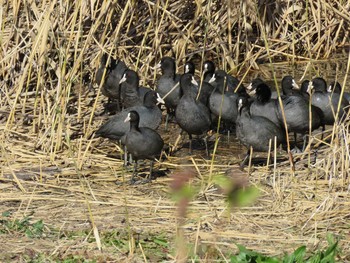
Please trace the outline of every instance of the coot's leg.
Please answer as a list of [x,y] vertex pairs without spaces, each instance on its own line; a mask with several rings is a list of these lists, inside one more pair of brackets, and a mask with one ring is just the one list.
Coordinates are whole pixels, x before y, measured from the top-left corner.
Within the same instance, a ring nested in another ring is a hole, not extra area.
[[131,154],[129,154],[129,163],[132,164],[133,162],[133,158]]
[[[325,128],[325,125],[322,125],[322,128],[321,141],[323,141]],[[314,165],[316,163],[318,154],[318,149],[316,149],[315,152],[314,161]]]
[[170,109],[168,108],[166,108],[166,112],[167,112],[166,116],[165,125],[165,131],[169,130],[168,129],[168,124],[170,112]]
[[207,158],[208,157],[210,157],[210,155],[208,147],[207,137],[206,135],[203,139],[206,149]]
[[297,145],[297,134],[298,133],[294,132],[294,148],[290,151],[293,153],[300,153],[301,152]]
[[193,135],[189,134],[189,153],[191,156],[192,152],[192,136]]
[[308,138],[309,138],[308,135],[305,134],[303,137],[303,146],[302,151],[303,153],[306,147],[307,142],[309,141]]
[[134,165],[132,177],[130,180],[130,184],[134,184],[136,182],[136,178],[135,178],[137,175],[137,160],[135,160]]
[[127,149],[125,145],[124,148],[124,166],[127,166],[128,164],[128,158]]
[[240,165],[240,169],[243,170],[245,165],[246,165],[249,160],[249,158],[251,153],[251,149],[249,146],[249,148],[246,155]]
[[322,141],[324,137],[325,125],[325,123],[322,127],[321,141]]
[[318,153],[318,149],[316,149],[314,156],[314,164],[316,164]]
[[143,184],[151,182],[152,178],[153,168],[154,161],[152,159],[150,162],[150,173],[148,177],[146,179],[142,180],[136,182],[136,181],[133,182],[136,184]]
[[152,179],[153,168],[154,162],[152,159],[150,162],[150,173],[147,179],[143,181],[145,182],[143,183],[147,183],[151,181]]

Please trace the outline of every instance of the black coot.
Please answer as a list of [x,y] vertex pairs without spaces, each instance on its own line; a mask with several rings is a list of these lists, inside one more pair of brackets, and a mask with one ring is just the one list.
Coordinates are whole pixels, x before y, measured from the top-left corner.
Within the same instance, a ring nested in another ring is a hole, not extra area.
[[162,75],[157,81],[156,90],[164,100],[167,108],[168,114],[172,110],[174,110],[178,104],[180,100],[181,96],[181,90],[179,84],[180,75],[176,75],[176,69],[175,60],[170,57],[163,57],[156,67],[161,69]]
[[269,149],[270,140],[272,140],[271,145],[274,146],[274,139],[276,136],[277,144],[278,145],[285,142],[285,133],[283,129],[268,119],[264,117],[251,115],[249,109],[250,106],[246,97],[240,97],[237,99],[238,115],[236,122],[236,133],[237,137],[242,144],[248,148],[248,152],[246,156],[239,167],[243,168],[246,163],[249,159],[251,152],[251,146],[254,151],[258,151],[267,152]]
[[270,86],[263,80],[261,78],[257,77],[258,78],[253,79],[250,84],[246,87],[246,91],[249,92],[251,90],[255,90],[258,85],[263,83],[270,87],[271,93],[271,94],[270,98],[273,99],[277,99],[278,97],[278,92],[276,90],[272,90]]
[[248,92],[249,96],[254,98],[250,106],[250,111],[251,115],[256,116],[264,117],[268,119],[277,125],[283,128],[283,125],[281,125],[278,113],[279,109],[279,105],[277,100],[271,98],[271,90],[269,86],[263,81],[257,83],[259,84],[254,84],[252,88]]
[[[310,116],[309,111],[310,107],[309,103],[301,93],[296,91],[292,92],[294,83],[294,81],[286,81],[282,83],[282,90],[289,92],[292,95],[284,95],[281,97],[283,106],[284,116],[282,110],[279,106],[278,110],[278,114],[281,125],[285,126],[284,125],[284,117],[285,116],[286,123],[289,131],[294,133],[294,141],[296,147],[296,134],[299,133],[304,135],[308,133],[310,129]],[[311,131],[312,131],[322,126],[324,127],[324,122],[322,112],[316,107],[311,105]],[[305,139],[304,144],[305,146]]]
[[215,73],[219,73],[220,75],[224,75],[225,79],[225,82],[220,82],[220,86],[221,85],[225,87],[219,87],[220,89],[222,88],[226,91],[241,93],[247,94],[246,93],[245,88],[243,84],[235,77],[229,74],[225,71],[224,70],[220,70],[214,71],[215,67],[214,63],[210,61],[206,61],[204,64],[204,69],[203,74],[204,74],[203,78],[205,82],[211,83],[214,88],[218,88],[218,83],[214,82],[213,82],[212,78]]
[[307,87],[307,93],[310,96],[312,105],[318,107],[321,111],[322,109],[324,124],[329,125],[333,125],[335,121],[335,117],[338,109],[338,105],[340,102],[340,108],[338,114],[338,119],[342,120],[345,115],[344,115],[347,111],[347,106],[349,105],[345,98],[341,99],[339,93],[331,93],[327,92],[327,86],[325,81],[319,80],[322,78],[317,78],[309,82],[305,81],[304,88]]
[[319,92],[326,92],[327,90],[327,84],[324,78],[321,77],[317,77],[312,79],[313,90]]
[[155,91],[150,90],[145,96],[143,105],[138,105],[122,111],[118,113],[112,117],[95,132],[95,137],[101,137],[108,138],[114,140],[121,140],[124,135],[126,134],[129,129],[129,125],[123,122],[130,111],[135,111],[139,114],[141,119],[139,125],[141,127],[147,127],[153,129],[157,129],[161,122],[162,116],[162,112],[156,104],[159,103],[164,103],[164,102]]
[[[200,101],[196,100],[197,94],[194,90],[194,86],[198,86],[198,84],[194,78],[191,74],[185,74],[181,76],[180,84],[181,88],[184,95],[182,97],[176,109],[175,114],[176,120],[179,125],[183,130],[189,134],[190,144],[190,154],[192,151],[192,135],[201,135],[206,133],[210,128],[211,123],[210,112],[208,108]],[[207,154],[209,156],[208,146],[207,148],[206,137],[205,139]]]
[[258,78],[253,79],[250,83],[246,88],[247,92],[251,91],[252,90],[256,89],[256,87],[260,84],[264,83],[266,84],[262,79],[258,77]]
[[283,94],[287,96],[294,95],[301,95],[300,87],[297,84],[292,76],[288,75],[283,77],[281,85],[282,87]]
[[225,71],[221,70],[217,70],[213,75],[209,82],[214,88],[214,92],[210,95],[209,102],[209,107],[212,114],[216,117],[221,116],[221,119],[229,126],[235,123],[237,116],[237,103],[236,101],[238,97],[238,93],[234,93],[234,88],[227,89],[227,75]]
[[[116,101],[118,110],[120,109],[120,88],[119,83],[124,73],[128,68],[124,62],[120,60],[116,60],[112,58],[108,66],[107,64],[108,54],[103,54],[101,60],[101,64],[96,74],[96,80],[97,84],[101,85],[101,90],[102,94],[109,98],[109,101]],[[105,70],[105,74],[104,81],[102,79]],[[104,82],[101,84],[102,80]]]
[[[309,107],[307,102],[300,96],[291,95],[293,96],[287,96],[282,99],[284,110],[288,131],[293,132],[304,134],[309,131]],[[313,107],[311,107],[312,113],[312,118],[311,129],[312,131],[320,127],[322,123],[321,118],[317,110]],[[283,123],[283,116],[282,111],[279,107],[278,115],[279,113],[280,122]]]
[[[202,81],[199,86],[193,86],[195,94],[196,92],[197,94],[197,100],[201,101],[204,105],[208,106],[209,104],[209,98],[214,89],[212,85],[207,82],[203,81]],[[195,65],[191,62],[186,62],[184,70],[184,74],[188,73],[194,76],[195,70]]]
[[[294,133],[294,142],[296,147],[296,133],[306,134],[309,130],[309,103],[302,95],[297,84],[291,76],[285,76],[282,81],[282,90],[285,95],[281,96],[288,131]],[[252,85],[248,94],[256,98],[251,104],[250,109],[251,114],[255,116],[261,116],[267,118],[283,129],[285,128],[283,113],[277,99],[271,98],[271,90],[269,86],[258,78]],[[322,123],[321,117],[322,113],[320,110],[315,107],[311,107],[312,117],[312,130],[318,128]]]
[[137,111],[130,111],[124,121],[125,122],[130,122],[130,130],[126,133],[125,138],[125,145],[128,151],[132,156],[135,162],[133,174],[131,180],[132,183],[135,182],[135,177],[137,174],[137,161],[143,159],[147,159],[151,160],[150,169],[150,175],[146,181],[150,181],[152,178],[153,163],[154,159],[159,158],[164,144],[163,140],[159,134],[155,130],[145,127],[140,127],[140,117]]
[[[335,81],[332,81],[328,87],[327,90],[327,92],[332,93],[332,92],[334,93],[341,94],[342,90],[342,88],[339,82]],[[345,91],[343,92],[343,96],[350,104],[350,93]]]
[[139,85],[139,77],[137,73],[133,70],[130,70],[130,69],[125,71],[122,78],[119,83],[122,86],[120,87],[121,93],[121,101],[123,108],[127,108],[132,107],[138,105],[142,105],[144,98],[145,94],[150,90],[149,88],[141,87]]
[[300,91],[304,96],[307,95],[306,98],[309,98],[308,92],[309,93],[310,91],[311,86],[314,93],[315,91],[320,92],[327,92],[327,85],[325,80],[321,77],[317,77],[317,78],[312,79],[312,81],[308,80],[304,80],[302,83]]

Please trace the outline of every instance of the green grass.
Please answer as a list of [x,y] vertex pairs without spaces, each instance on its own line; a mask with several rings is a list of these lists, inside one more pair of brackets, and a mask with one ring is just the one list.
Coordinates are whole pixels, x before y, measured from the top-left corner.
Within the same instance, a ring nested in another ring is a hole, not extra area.
[[298,248],[291,254],[286,254],[282,257],[274,257],[266,256],[258,252],[250,250],[241,245],[236,245],[239,249],[239,254],[230,257],[230,263],[253,263],[257,262],[262,263],[308,263],[332,263],[337,262],[336,257],[339,252],[338,241],[335,241],[332,236],[328,236],[328,242],[329,246],[324,250],[318,250],[307,253],[306,246],[302,246]]
[[[128,231],[113,229],[109,231],[100,232],[102,244],[106,247],[113,248],[119,253],[126,255],[132,253],[141,253],[140,247],[141,247],[145,256],[153,261],[165,260],[171,249],[170,241],[165,233],[154,234],[152,233],[141,233],[143,234],[133,233],[132,239],[130,239]],[[45,238],[53,240],[57,239],[62,240],[84,240],[89,243],[94,242],[94,237],[89,230],[69,231],[62,232],[56,229],[51,229],[48,225],[44,224],[43,220],[32,221],[29,216],[19,219],[11,219],[11,212],[3,212],[0,218],[0,238],[8,235],[20,237],[25,236],[32,239],[45,239]],[[26,262],[47,262],[47,260],[58,262],[95,262],[97,261],[83,258],[86,256],[70,254],[62,258],[60,254],[52,256],[42,253],[37,253],[34,258],[29,251],[20,257]],[[45,230],[51,234],[49,235],[44,235]]]
[[44,224],[42,220],[39,220],[32,223],[29,216],[19,219],[10,220],[11,213],[6,211],[2,213],[2,217],[0,219],[0,234],[26,234],[24,235],[30,238],[38,238],[43,236],[44,232]]

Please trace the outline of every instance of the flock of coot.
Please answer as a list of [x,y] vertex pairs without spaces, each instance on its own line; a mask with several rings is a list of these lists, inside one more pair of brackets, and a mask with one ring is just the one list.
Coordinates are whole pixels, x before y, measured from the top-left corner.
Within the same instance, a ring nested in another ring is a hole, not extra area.
[[127,67],[125,63],[120,60],[115,60],[104,53],[101,64],[96,74],[96,82],[100,85],[102,93],[109,99],[107,110],[115,114],[94,133],[94,137],[102,137],[120,141],[135,160],[132,182],[134,182],[137,171],[137,161],[141,159],[151,159],[151,164],[149,180],[152,174],[153,160],[160,157],[164,143],[160,135],[156,131],[162,120],[162,113],[160,104],[164,104],[166,109],[166,130],[171,117],[189,136],[189,149],[192,153],[192,135],[203,136],[208,157],[207,133],[211,130],[218,131],[218,124],[221,129],[226,131],[235,130],[238,140],[249,150],[240,167],[244,167],[252,150],[256,151],[268,151],[272,144],[281,145],[286,143],[286,137],[289,132],[294,133],[294,145],[297,149],[297,133],[304,136],[304,149],[307,136],[311,131],[321,128],[325,130],[325,125],[332,125],[336,121],[342,121],[347,115],[350,97],[349,93],[342,91],[339,83],[334,81],[328,86],[323,78],[318,77],[311,80],[305,80],[299,87],[291,75],[282,78],[280,98],[261,78],[256,78],[246,87],[236,78],[221,70],[216,70],[214,63],[210,61],[203,62],[203,70],[200,80],[195,80],[195,65],[191,62],[186,62],[183,74],[177,74],[175,60],[170,57],[163,57],[156,67],[161,69],[161,75],[157,80],[155,90],[139,86],[139,77],[137,73]]

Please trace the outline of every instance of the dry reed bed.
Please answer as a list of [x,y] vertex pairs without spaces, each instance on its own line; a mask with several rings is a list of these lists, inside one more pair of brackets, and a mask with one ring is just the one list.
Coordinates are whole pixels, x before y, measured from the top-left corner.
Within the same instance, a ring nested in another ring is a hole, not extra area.
[[[118,1],[113,3],[102,1],[61,3],[57,1],[39,3],[35,1],[6,3],[0,11],[1,36],[0,105],[1,176],[0,211],[13,211],[12,220],[30,215],[33,221],[43,219],[45,224],[63,234],[62,238],[50,239],[50,229],[47,238],[37,239],[4,235],[0,242],[6,253],[28,253],[28,249],[53,255],[65,256],[76,251],[92,258],[100,245],[97,238],[105,232],[114,229],[126,229],[129,224],[133,231],[142,234],[166,233],[168,239],[172,241],[178,226],[176,205],[170,197],[167,177],[161,177],[148,186],[116,186],[115,181],[131,174],[122,168],[121,161],[107,156],[112,153],[119,155],[117,147],[107,142],[91,141],[87,138],[105,119],[95,115],[102,110],[103,99],[96,86],[91,85],[101,53],[108,52],[114,57],[119,57],[140,73],[142,82],[152,87],[156,74],[153,67],[163,55],[174,55],[180,65],[189,58],[198,62],[209,57],[247,82],[255,73],[271,80],[275,76],[273,68],[259,63],[270,61],[294,61],[302,59],[310,61],[300,78],[333,72],[345,85],[347,68],[342,65],[322,71],[311,62],[315,59],[330,58],[339,47],[348,46],[349,4],[340,1],[330,4],[326,1],[299,1],[280,1],[278,7],[266,0],[266,12],[251,1],[232,1],[230,8],[218,1]],[[214,163],[199,156],[185,157],[186,148],[162,163],[160,169],[175,172],[189,166],[201,172],[193,182],[202,189],[190,205],[184,228],[189,242],[196,244],[197,252],[203,250],[208,243],[218,251],[234,250],[236,242],[269,254],[279,254],[305,244],[311,247],[324,247],[327,232],[346,237],[348,233],[346,221],[350,214],[348,197],[349,145],[349,122],[330,131],[335,139],[318,151],[317,163],[309,165],[308,155],[300,157],[293,175],[287,162],[280,163],[275,171],[268,170],[264,167],[256,168],[249,174],[250,182],[261,190],[261,195],[253,206],[234,210],[230,213],[224,198],[208,178],[213,174],[242,175],[237,169],[237,149],[229,148],[221,139]],[[85,237],[64,238],[64,232],[87,230],[97,241],[90,244]],[[102,245],[105,257],[124,254],[113,247]],[[349,242],[344,239],[340,245],[349,252]],[[285,71],[297,76],[297,69],[288,67]],[[175,143],[173,136],[165,135],[167,143]],[[141,252],[137,250],[137,259],[141,259]],[[77,135],[77,139],[71,140],[71,134]]]
[[[118,230],[123,232],[129,225],[133,233],[139,233],[143,238],[153,234],[163,234],[172,242],[178,226],[177,207],[170,197],[168,184],[171,179],[162,176],[147,186],[114,185],[124,177],[128,179],[131,173],[121,170],[121,162],[104,154],[113,152],[115,148],[105,142],[97,148],[103,153],[87,153],[82,170],[77,169],[78,152],[69,158],[68,151],[61,152],[53,162],[48,155],[33,154],[34,142],[24,144],[22,140],[13,135],[11,146],[2,156],[6,163],[2,170],[0,201],[1,211],[13,211],[12,219],[30,216],[32,221],[43,219],[49,228],[46,232],[47,238],[41,239],[32,239],[7,235],[1,242],[7,253],[11,252],[26,253],[28,249],[51,255],[79,254],[96,252],[98,245],[94,242],[87,242],[87,237],[78,235],[74,238],[65,238],[66,233],[73,231],[86,231],[93,237],[92,229],[95,225],[100,236],[109,231]],[[222,252],[235,251],[234,241],[268,254],[279,254],[305,244],[312,248],[324,247],[327,233],[332,233],[342,238],[341,245],[345,253],[349,248],[349,243],[345,237],[349,231],[347,221],[350,214],[348,192],[349,159],[348,146],[340,145],[350,139],[348,123],[346,128],[339,126],[339,133],[345,132],[346,140],[340,140],[338,147],[335,143],[332,148],[321,147],[316,164],[307,169],[307,155],[297,163],[295,175],[292,175],[287,161],[279,164],[276,170],[270,170],[265,167],[255,167],[249,176],[250,182],[260,189],[261,195],[251,206],[230,211],[223,195],[213,186],[207,187],[211,163],[198,155],[191,158],[173,158],[161,164],[160,169],[183,170],[185,166],[198,167],[204,180],[197,178],[192,183],[202,189],[191,203],[183,228],[190,244],[196,243],[198,252],[207,244]],[[231,156],[238,150],[220,146],[217,153],[219,161],[213,164],[213,174],[226,173],[235,177],[248,174],[238,170],[237,161]],[[119,250],[102,244],[104,256],[122,256]],[[78,139],[75,143],[87,146],[85,139]],[[140,257],[140,251],[136,250],[136,258]],[[19,184],[12,177],[17,176]],[[61,233],[58,240],[56,232]]]

